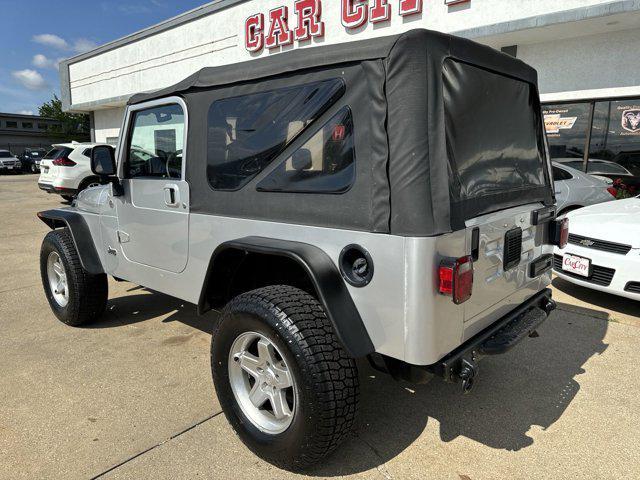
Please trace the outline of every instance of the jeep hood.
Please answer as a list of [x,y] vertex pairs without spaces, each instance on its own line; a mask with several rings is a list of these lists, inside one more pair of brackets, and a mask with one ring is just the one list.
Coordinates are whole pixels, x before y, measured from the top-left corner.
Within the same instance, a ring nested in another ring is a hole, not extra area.
[[569,231],[574,234],[629,245],[635,248],[640,248],[640,198],[634,198],[602,203],[579,209],[569,213]]

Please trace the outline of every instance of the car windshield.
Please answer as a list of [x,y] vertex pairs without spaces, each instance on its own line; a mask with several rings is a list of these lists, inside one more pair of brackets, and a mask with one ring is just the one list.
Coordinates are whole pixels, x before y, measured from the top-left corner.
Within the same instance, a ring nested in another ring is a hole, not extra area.
[[10,152],[6,151],[0,151],[0,158],[11,158],[13,156]]

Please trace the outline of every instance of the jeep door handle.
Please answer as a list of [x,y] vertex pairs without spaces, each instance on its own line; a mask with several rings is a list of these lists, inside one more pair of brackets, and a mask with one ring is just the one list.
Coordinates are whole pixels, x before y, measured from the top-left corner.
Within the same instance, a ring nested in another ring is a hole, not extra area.
[[164,191],[164,200],[166,205],[170,207],[175,207],[179,206],[180,202],[180,198],[179,191],[177,185],[165,185],[163,189]]

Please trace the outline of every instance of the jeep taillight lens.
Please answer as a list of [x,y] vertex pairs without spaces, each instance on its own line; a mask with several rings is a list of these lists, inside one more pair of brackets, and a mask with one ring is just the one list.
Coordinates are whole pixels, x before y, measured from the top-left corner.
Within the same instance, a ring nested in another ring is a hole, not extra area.
[[442,261],[439,270],[439,292],[444,295],[451,296],[455,304],[460,304],[468,300],[472,296],[473,278],[473,261],[471,256],[467,256],[456,259],[446,259]]
[[73,161],[68,158],[64,157],[56,159],[51,163],[56,166],[61,166],[68,167],[75,166],[76,162]]

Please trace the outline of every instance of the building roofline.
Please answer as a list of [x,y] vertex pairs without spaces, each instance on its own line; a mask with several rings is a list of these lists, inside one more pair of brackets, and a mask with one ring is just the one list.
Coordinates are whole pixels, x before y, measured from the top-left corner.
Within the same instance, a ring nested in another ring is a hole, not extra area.
[[23,119],[39,120],[52,121],[59,122],[56,119],[48,117],[44,117],[37,115],[28,115],[24,114],[10,113],[0,112],[0,117],[7,117]]

